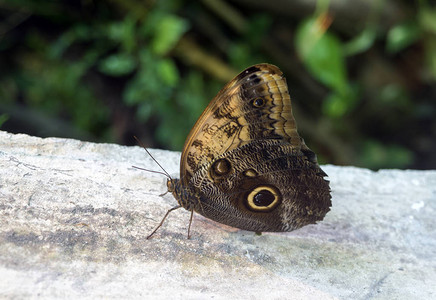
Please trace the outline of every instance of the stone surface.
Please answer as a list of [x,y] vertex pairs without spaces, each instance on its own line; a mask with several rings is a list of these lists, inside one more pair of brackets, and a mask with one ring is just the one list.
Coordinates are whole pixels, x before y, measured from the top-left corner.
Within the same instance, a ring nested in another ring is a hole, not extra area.
[[[118,297],[190,298],[313,299],[347,298],[354,299],[436,299],[436,232],[435,228],[436,188],[436,171],[384,170],[377,172],[351,167],[323,166],[331,181],[333,207],[323,222],[288,233],[265,233],[260,236],[218,224],[197,215],[193,218],[192,239],[186,239],[190,212],[181,209],[172,213],[151,241],[144,239],[160,221],[165,212],[176,203],[170,194],[159,197],[166,189],[165,176],[136,169],[131,165],[160,170],[141,147],[126,147],[109,144],[97,144],[66,139],[50,138],[46,139],[0,132],[0,298],[49,297],[113,298]],[[180,153],[151,149],[155,158],[174,176],[178,176]]]

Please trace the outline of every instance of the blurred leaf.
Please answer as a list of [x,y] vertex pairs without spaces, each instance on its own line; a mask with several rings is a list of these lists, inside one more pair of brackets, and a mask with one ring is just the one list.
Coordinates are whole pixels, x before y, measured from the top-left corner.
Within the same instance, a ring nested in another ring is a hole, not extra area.
[[419,11],[418,13],[418,17],[420,25],[423,29],[424,30],[429,32],[433,34],[436,34],[436,8],[427,4],[427,1],[419,1],[420,3]]
[[390,29],[387,35],[387,41],[386,48],[389,53],[397,53],[407,47],[414,43],[421,38],[421,29],[416,22],[408,22],[397,25]]
[[230,45],[228,52],[229,59],[232,63],[232,65],[238,66],[241,70],[253,64],[251,52],[251,47],[245,43],[239,42],[241,43],[235,42]]
[[138,120],[144,121],[148,121],[151,116],[156,112],[156,109],[152,102],[153,101],[143,101],[138,107],[136,113]]
[[436,79],[436,38],[435,36],[431,36],[426,39],[424,43],[425,49],[425,53],[427,66],[431,73],[433,81],[435,81]]
[[9,116],[6,114],[0,114],[0,128],[2,127],[5,122],[9,119]]
[[324,100],[323,105],[323,112],[328,115],[332,117],[338,117],[342,116],[346,113],[348,109],[348,105],[347,101],[344,97],[340,95],[335,93],[332,93]]
[[0,98],[2,103],[5,104],[9,104],[13,103],[20,91],[19,90],[16,82],[14,77],[11,77],[7,78],[1,78],[0,83]]
[[263,45],[265,37],[268,33],[271,28],[273,21],[270,15],[264,14],[255,14],[250,20],[248,28],[244,34],[244,38],[253,49],[257,49],[258,47]]
[[296,42],[297,51],[311,74],[320,81],[332,90],[332,93],[324,100],[323,109],[326,114],[332,117],[340,117],[352,109],[355,105],[357,98],[357,94],[347,79],[344,54],[343,56],[342,45],[336,36],[326,31],[326,24],[324,24],[329,22],[322,15],[317,18],[311,18],[301,23],[297,30],[295,43]]
[[[162,115],[169,111],[174,111],[174,107],[169,106],[171,96],[174,90],[173,86],[179,81],[178,72],[172,60],[158,57],[151,53],[147,48],[140,52],[140,66],[134,77],[128,82],[123,94],[123,101],[128,105],[137,105],[137,116],[139,121],[146,122],[153,115],[157,116]],[[165,122],[164,117],[161,121]]]
[[61,57],[67,49],[69,47],[74,43],[78,41],[90,39],[91,37],[91,31],[89,27],[84,24],[79,23],[68,30],[61,35],[49,48],[49,57],[54,59],[55,58],[61,58]]
[[[99,131],[102,125],[107,122],[108,108],[106,107],[96,99],[88,86],[82,82],[82,78],[88,68],[87,62],[79,61],[73,64],[64,61],[52,60],[47,60],[43,57],[30,56],[28,61],[23,61],[24,70],[23,75],[23,80],[18,83],[23,92],[23,96],[29,106],[41,108],[48,114],[53,115],[66,115],[76,127],[91,132]],[[38,58],[37,63],[31,61]],[[26,86],[25,90],[21,86]]]
[[125,51],[130,52],[135,48],[136,44],[136,38],[137,38],[135,30],[136,28],[136,24],[137,20],[133,17],[128,15],[120,22],[115,22],[109,25],[107,29],[107,34],[109,38],[118,43],[120,43]]
[[121,76],[132,73],[137,66],[137,62],[133,56],[126,53],[117,53],[119,54],[114,54],[107,57],[101,60],[98,66],[100,71],[105,74],[113,76]]
[[353,38],[345,44],[343,46],[343,52],[345,56],[350,56],[358,54],[366,51],[373,46],[377,36],[377,32],[375,27],[371,26],[369,26],[364,29],[361,33]]
[[393,107],[408,109],[410,109],[411,102],[410,101],[410,97],[407,90],[404,86],[397,84],[391,83],[393,84],[388,84],[382,87],[379,92],[380,100],[383,105],[387,105]]
[[178,70],[172,59],[164,59],[160,61],[159,62],[157,67],[158,73],[163,82],[169,86],[174,87],[179,81],[179,75]]
[[154,28],[154,35],[151,46],[154,52],[159,55],[163,55],[172,49],[181,37],[187,30],[189,26],[187,21],[181,18],[174,15],[163,15]]
[[265,39],[271,27],[272,21],[268,15],[262,14],[257,14],[252,18],[251,18],[246,31],[241,40],[232,42],[227,52],[231,65],[238,69],[242,70],[247,67],[262,62],[266,62],[268,59],[258,51],[258,49],[264,47]]
[[353,85],[349,84],[343,91],[337,92],[333,92],[328,96],[326,98],[323,103],[323,112],[327,115],[331,117],[340,117],[348,113],[354,109],[357,103],[359,90],[357,85]]
[[413,153],[403,147],[395,145],[386,145],[374,140],[367,140],[364,144],[362,148],[360,159],[360,165],[371,169],[392,168],[405,168],[413,162]]
[[200,72],[196,71],[190,71],[188,75],[184,77],[183,81],[179,88],[179,92],[177,96],[177,102],[180,106],[185,108],[186,112],[185,115],[188,121],[189,119],[191,124],[187,124],[187,130],[189,130],[211,100],[215,92],[219,90],[221,83],[210,81],[205,82],[205,80]]
[[327,86],[341,93],[347,88],[347,83],[345,64],[344,58],[340,42],[336,36],[326,30],[319,18],[311,18],[301,23],[298,27],[295,40],[297,52],[312,75]]
[[428,4],[428,1],[422,0],[419,3],[418,20],[420,28],[423,32],[423,36],[422,41],[424,45],[426,62],[426,65],[431,74],[432,81],[436,81],[436,8]]
[[[161,88],[161,84],[157,77],[151,68],[141,68],[135,75],[132,80],[129,81],[125,89],[123,94],[123,98],[124,102],[128,105],[134,105],[144,103],[144,102],[155,101],[155,99],[159,99],[159,91]],[[141,121],[146,121],[147,119],[146,117],[145,119],[141,119]]]

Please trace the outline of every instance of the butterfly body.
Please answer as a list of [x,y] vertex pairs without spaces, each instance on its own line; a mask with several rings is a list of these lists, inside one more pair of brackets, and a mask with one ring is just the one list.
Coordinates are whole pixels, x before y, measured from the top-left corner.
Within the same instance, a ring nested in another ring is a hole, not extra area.
[[182,153],[180,179],[168,179],[168,190],[174,195],[180,206],[190,211],[194,211],[212,220],[241,229],[259,232],[268,231],[290,231],[323,219],[326,213],[330,210],[331,202],[329,183],[324,179],[326,175],[318,165],[315,154],[306,146],[303,140],[298,134],[285,78],[277,67],[267,64],[260,64],[249,68],[242,72],[226,85],[211,102],[192,129],[187,139]]

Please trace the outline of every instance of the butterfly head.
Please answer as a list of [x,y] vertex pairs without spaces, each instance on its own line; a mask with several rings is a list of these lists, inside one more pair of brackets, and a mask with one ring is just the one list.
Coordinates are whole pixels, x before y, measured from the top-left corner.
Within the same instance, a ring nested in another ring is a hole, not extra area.
[[177,181],[180,181],[177,179],[168,178],[167,181],[167,188],[168,192],[173,193],[174,193],[176,189],[176,185]]

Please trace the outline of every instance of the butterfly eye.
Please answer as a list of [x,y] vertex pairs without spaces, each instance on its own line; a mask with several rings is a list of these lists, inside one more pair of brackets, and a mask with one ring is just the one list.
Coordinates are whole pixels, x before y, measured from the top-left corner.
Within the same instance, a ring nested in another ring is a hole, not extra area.
[[258,107],[256,108],[263,107],[265,105],[265,101],[264,99],[259,97],[259,98],[254,99],[252,103],[254,107]]
[[278,205],[281,201],[281,196],[279,192],[275,187],[269,186],[258,186],[249,193],[246,199],[247,206],[251,210],[259,212],[266,212],[270,211]]

